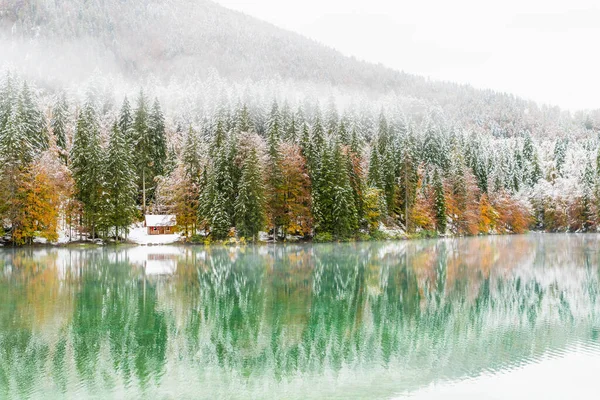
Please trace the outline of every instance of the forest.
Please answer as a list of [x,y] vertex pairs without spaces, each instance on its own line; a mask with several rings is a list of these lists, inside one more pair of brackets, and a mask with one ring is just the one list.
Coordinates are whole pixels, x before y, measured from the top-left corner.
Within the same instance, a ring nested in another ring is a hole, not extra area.
[[447,118],[441,109],[433,107],[415,116],[390,103],[375,107],[338,106],[332,97],[324,105],[312,97],[298,101],[280,96],[257,99],[240,92],[209,107],[196,107],[193,118],[185,118],[175,109],[164,110],[159,99],[143,89],[118,100],[90,88],[82,99],[62,91],[41,91],[12,72],[2,76],[0,93],[0,225],[6,241],[17,245],[30,244],[38,237],[55,242],[61,233],[75,240],[125,240],[131,225],[142,220],[144,214],[175,213],[179,232],[191,241],[257,240],[264,230],[273,240],[307,239],[333,241],[380,239],[390,237],[519,233],[532,230],[581,232],[595,230],[600,218],[600,157],[597,134],[592,126],[582,126],[575,141],[565,131],[551,138],[532,134],[527,128],[507,135],[490,128],[474,129],[468,124]]

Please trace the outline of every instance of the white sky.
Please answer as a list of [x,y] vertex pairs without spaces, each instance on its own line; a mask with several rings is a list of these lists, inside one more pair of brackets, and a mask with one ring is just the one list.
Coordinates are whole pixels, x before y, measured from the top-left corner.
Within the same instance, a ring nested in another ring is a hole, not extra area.
[[299,1],[277,0],[214,0],[221,4],[315,39],[348,55],[415,74],[513,93],[539,102],[553,104],[572,109],[587,108],[600,108],[600,0],[499,0],[305,0]]

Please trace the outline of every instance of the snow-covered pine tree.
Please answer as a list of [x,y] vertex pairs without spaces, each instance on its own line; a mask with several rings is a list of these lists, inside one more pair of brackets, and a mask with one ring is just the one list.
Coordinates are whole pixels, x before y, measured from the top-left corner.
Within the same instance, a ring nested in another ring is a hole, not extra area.
[[281,122],[281,118],[278,107],[277,102],[273,102],[268,124],[267,133],[268,158],[266,168],[268,195],[267,200],[268,208],[269,222],[273,229],[273,237],[276,241],[281,227],[284,223],[283,219],[284,213],[284,200],[282,190],[282,184],[283,178],[282,173],[280,144],[282,135]]
[[210,208],[210,218],[211,236],[216,240],[223,240],[227,238],[231,227],[231,219],[229,214],[227,211],[226,198],[222,192],[216,192]]
[[371,148],[371,153],[369,163],[368,178],[368,182],[369,186],[377,188],[383,191],[385,187],[383,177],[383,173],[382,171],[383,167],[382,163],[380,159],[380,153],[377,145],[374,142]]
[[417,190],[419,178],[418,173],[418,162],[416,154],[416,140],[413,134],[412,128],[408,128],[406,136],[401,139],[401,142],[397,149],[398,175],[398,186],[397,201],[404,225],[407,232],[412,232],[414,228],[410,217],[417,197]]
[[164,174],[164,166],[167,154],[167,147],[165,125],[165,119],[159,102],[157,98],[155,98],[148,119],[148,128],[150,137],[152,162],[151,177],[153,181],[155,177]]
[[51,129],[56,141],[56,144],[59,150],[61,159],[66,166],[68,160],[67,137],[67,133],[69,121],[69,110],[66,95],[63,91],[56,99],[55,103],[52,110]]
[[27,82],[25,81],[19,96],[18,104],[17,108],[18,118],[23,127],[26,136],[34,149],[35,154],[38,154],[47,149],[49,145],[49,141],[48,132],[45,119],[36,102],[34,95],[31,91]]
[[150,133],[148,103],[143,90],[140,90],[134,115],[133,123],[135,151],[134,157],[138,181],[138,190],[141,196],[140,201],[142,208],[142,213],[146,215],[147,204],[152,190],[153,180],[153,154],[154,154],[152,137]]
[[200,145],[198,136],[191,126],[190,126],[184,140],[183,149],[181,157],[181,160],[183,164],[186,177],[198,184],[200,183],[202,168],[200,154]]
[[265,221],[265,188],[256,149],[253,147],[245,160],[239,185],[238,194],[235,203],[236,228],[240,236],[256,240],[259,231],[263,228]]
[[353,236],[356,232],[358,228],[358,223],[357,212],[349,177],[348,164],[342,152],[340,141],[335,141],[333,148],[332,164],[333,174],[330,184],[334,186],[333,193],[332,221],[333,233],[336,238],[345,238]]
[[80,112],[71,150],[71,169],[76,189],[76,197],[83,205],[84,223],[88,228],[92,237],[95,237],[103,192],[103,161],[99,130],[99,125],[93,98],[89,95],[86,103]]
[[444,192],[444,188],[441,176],[437,168],[436,167],[434,174],[433,180],[434,200],[434,210],[435,214],[436,226],[437,231],[441,234],[445,234],[447,226],[446,204]]
[[133,150],[135,143],[135,138],[134,123],[131,106],[127,96],[124,97],[123,103],[120,110],[119,115],[118,125],[126,140],[129,149]]
[[108,199],[108,212],[107,219],[115,231],[115,237],[118,241],[121,236],[127,236],[129,227],[135,219],[136,210],[137,179],[131,152],[127,145],[127,139],[115,120],[110,136],[107,152],[105,171],[105,189]]

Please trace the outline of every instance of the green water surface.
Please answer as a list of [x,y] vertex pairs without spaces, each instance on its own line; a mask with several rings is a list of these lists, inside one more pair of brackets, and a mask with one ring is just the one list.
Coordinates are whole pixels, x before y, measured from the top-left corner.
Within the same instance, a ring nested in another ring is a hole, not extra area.
[[[494,398],[490,388],[520,385],[526,399],[529,389],[546,390],[535,380],[516,373],[540,365],[559,376],[600,365],[600,235],[548,235],[532,235],[378,243],[250,246],[240,248],[167,246],[87,249],[0,249],[0,398],[230,399],[379,398],[415,397],[438,398],[452,388],[478,394],[472,398]],[[575,355],[585,355],[588,364],[567,361]],[[577,398],[597,398],[579,388]],[[554,381],[561,388],[576,383]]]

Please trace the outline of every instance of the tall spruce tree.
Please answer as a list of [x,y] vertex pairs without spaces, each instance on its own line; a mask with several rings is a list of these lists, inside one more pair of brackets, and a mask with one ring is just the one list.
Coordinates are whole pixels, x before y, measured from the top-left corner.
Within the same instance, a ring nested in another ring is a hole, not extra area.
[[61,159],[66,166],[68,160],[67,147],[67,134],[69,115],[68,103],[67,102],[66,95],[63,91],[57,98],[52,111],[51,128],[56,141],[56,144],[59,150]]
[[446,233],[447,224],[446,205],[444,190],[442,179],[437,168],[434,173],[433,182],[434,198],[434,202],[436,226],[437,231],[442,234]]
[[236,227],[240,236],[250,238],[255,241],[259,232],[263,227],[265,222],[265,188],[263,184],[263,179],[256,150],[254,146],[245,160],[240,181],[238,195],[235,202]]
[[284,198],[281,190],[283,179],[282,173],[280,143],[282,134],[281,123],[281,118],[277,103],[273,103],[268,123],[267,134],[268,155],[267,170],[267,179],[269,194],[267,201],[268,203],[270,222],[273,228],[273,237],[276,241],[280,230],[284,223],[283,219],[284,215]]
[[398,173],[398,182],[399,184],[397,196],[397,204],[403,220],[406,232],[412,232],[414,227],[410,218],[411,212],[416,200],[418,183],[418,162],[416,154],[416,141],[412,133],[412,129],[409,128],[406,136],[402,138],[401,143],[398,147],[397,151]]
[[71,168],[76,188],[76,198],[83,204],[84,218],[84,223],[88,228],[92,237],[96,237],[96,230],[101,210],[101,202],[103,191],[103,161],[98,120],[93,99],[89,96],[88,99],[80,112],[71,150]]
[[147,205],[149,198],[149,194],[152,190],[153,180],[153,166],[154,162],[153,157],[154,153],[153,148],[153,143],[149,125],[149,113],[147,100],[143,91],[140,91],[137,102],[137,107],[134,114],[134,120],[133,124],[134,132],[135,155],[134,156],[138,180],[138,189],[140,196],[140,202],[142,206],[142,212],[146,215]]
[[18,118],[24,130],[26,136],[33,147],[36,154],[38,154],[49,147],[49,140],[48,133],[44,116],[38,107],[34,95],[31,91],[27,82],[24,82],[19,97],[17,109]]
[[156,176],[164,175],[164,166],[167,154],[167,147],[165,125],[165,119],[159,102],[157,98],[155,98],[148,120],[148,126],[151,148],[152,166],[151,164],[152,181]]
[[234,216],[234,189],[231,174],[231,166],[229,162],[229,154],[227,146],[227,138],[225,134],[223,121],[219,118],[213,140],[209,148],[209,163],[206,180],[206,187],[202,189],[199,208],[199,218],[210,230],[213,237],[217,240],[221,240],[226,238]]
[[135,144],[135,140],[134,121],[131,106],[126,95],[123,101],[120,111],[119,116],[118,125],[126,140],[128,147],[132,151]]
[[357,213],[349,176],[348,165],[342,153],[340,143],[336,141],[322,152],[322,160],[318,176],[313,187],[313,214],[315,218],[315,228],[317,233],[330,234],[339,239],[347,238],[353,235],[358,227]]
[[127,235],[129,227],[135,218],[136,210],[137,178],[131,152],[127,146],[127,139],[115,120],[110,136],[107,152],[105,171],[105,192],[108,198],[108,221],[115,231],[115,236],[117,241],[122,234]]

